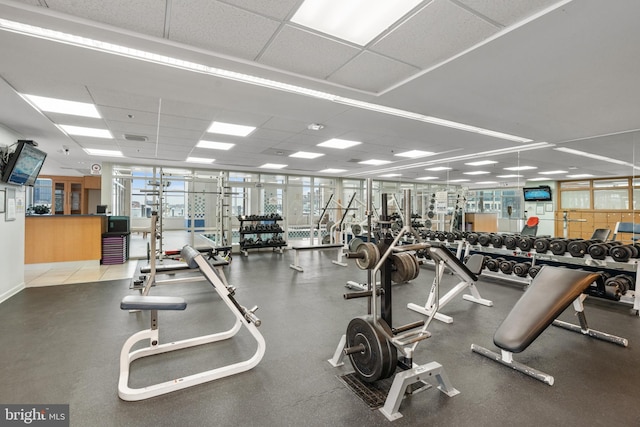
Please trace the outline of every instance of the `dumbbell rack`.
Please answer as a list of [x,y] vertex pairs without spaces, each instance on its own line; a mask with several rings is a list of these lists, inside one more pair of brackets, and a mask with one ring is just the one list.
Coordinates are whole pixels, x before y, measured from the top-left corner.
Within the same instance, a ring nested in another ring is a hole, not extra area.
[[[539,253],[534,249],[527,251],[523,251],[518,248],[514,249],[496,248],[492,246],[472,245],[467,242],[464,252],[465,256],[473,252],[499,256],[506,256],[518,258],[531,262],[532,266],[541,261],[547,263],[553,263],[567,266],[571,268],[582,267],[587,267],[608,270],[614,270],[634,276],[637,287],[640,282],[640,259],[632,259],[627,262],[620,262],[614,261],[609,255],[603,260],[596,260],[587,254],[583,258],[553,254],[550,250],[544,253]],[[527,277],[523,278],[511,275],[484,270],[481,275],[483,275],[526,285],[530,283],[531,279]],[[640,310],[640,291],[629,290],[626,294],[621,297],[620,302],[633,305],[633,310],[637,311]]]
[[[240,237],[240,251],[244,256],[248,256],[248,250],[253,249],[273,248],[273,250],[283,254],[283,249],[288,244],[280,237],[284,231],[278,222],[284,219],[278,214],[270,215],[241,215],[237,217],[240,223],[239,231]],[[262,240],[262,236],[271,236],[265,240]],[[255,238],[249,236],[255,236]]]

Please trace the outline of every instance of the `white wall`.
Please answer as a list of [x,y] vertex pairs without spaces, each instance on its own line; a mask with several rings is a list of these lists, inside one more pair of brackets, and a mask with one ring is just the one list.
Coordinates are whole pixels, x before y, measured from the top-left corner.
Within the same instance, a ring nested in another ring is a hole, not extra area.
[[[25,285],[24,272],[24,242],[25,226],[24,209],[22,212],[16,214],[16,219],[12,221],[6,221],[5,217],[6,213],[0,213],[0,272],[2,272],[2,280],[0,280],[0,303],[1,303],[23,289]],[[9,146],[16,142],[21,137],[0,125],[0,146]],[[25,195],[23,187],[0,184],[0,191],[5,191],[9,189],[15,190],[17,200],[22,200],[21,206],[24,207],[24,199]]]

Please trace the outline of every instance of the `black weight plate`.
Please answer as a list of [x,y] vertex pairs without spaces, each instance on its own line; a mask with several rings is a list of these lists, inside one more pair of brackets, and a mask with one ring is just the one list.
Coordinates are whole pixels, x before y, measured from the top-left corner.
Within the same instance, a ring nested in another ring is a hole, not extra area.
[[360,379],[366,382],[374,382],[389,376],[390,366],[393,352],[388,351],[390,344],[384,335],[375,326],[372,318],[368,317],[357,317],[351,320],[347,328],[346,337],[346,344],[348,348],[363,345],[366,350],[350,354],[349,357],[356,374]]

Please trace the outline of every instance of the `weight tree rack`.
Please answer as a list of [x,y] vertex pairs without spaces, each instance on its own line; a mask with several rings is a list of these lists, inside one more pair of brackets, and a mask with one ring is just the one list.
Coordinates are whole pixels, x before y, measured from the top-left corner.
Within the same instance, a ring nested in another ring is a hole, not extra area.
[[[355,258],[359,268],[368,270],[367,290],[345,294],[345,299],[364,297],[368,298],[368,315],[352,319],[347,328],[347,332],[341,338],[334,354],[329,362],[333,367],[343,366],[344,355],[349,357],[356,374],[362,381],[372,383],[395,375],[381,411],[389,421],[393,421],[402,417],[399,408],[405,394],[412,394],[430,387],[434,380],[438,389],[450,397],[460,393],[451,384],[441,364],[434,361],[421,365],[414,363],[413,356],[419,342],[432,336],[427,330],[438,309],[438,300],[439,276],[437,271],[430,292],[435,295],[433,311],[426,321],[422,320],[395,328],[392,327],[391,288],[393,269],[416,268],[414,276],[417,276],[418,264],[414,253],[409,251],[429,251],[429,244],[421,242],[421,238],[411,225],[411,194],[410,190],[404,190],[404,225],[394,239],[387,229],[386,195],[382,194],[382,237],[377,244],[369,242],[360,244],[356,251],[348,254],[347,258]],[[412,233],[418,243],[403,246],[399,243],[405,233]],[[372,208],[372,181],[368,179],[368,219],[370,224]],[[380,275],[380,288],[376,284],[376,277]],[[395,374],[398,367],[402,370]]]

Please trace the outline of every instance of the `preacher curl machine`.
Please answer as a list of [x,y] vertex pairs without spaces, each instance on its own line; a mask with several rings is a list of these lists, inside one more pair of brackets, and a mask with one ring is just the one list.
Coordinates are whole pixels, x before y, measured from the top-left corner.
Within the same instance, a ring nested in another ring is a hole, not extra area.
[[[431,337],[427,329],[437,311],[438,302],[436,297],[434,309],[426,321],[422,320],[398,327],[392,327],[391,294],[392,276],[400,276],[409,280],[418,276],[419,271],[416,252],[430,251],[430,244],[420,242],[420,236],[411,226],[411,221],[409,217],[411,195],[409,190],[404,190],[404,209],[405,217],[403,229],[394,237],[388,228],[383,228],[378,243],[364,242],[359,245],[354,252],[349,252],[346,257],[355,259],[359,268],[368,270],[368,279],[367,290],[345,294],[345,299],[365,297],[369,299],[368,315],[353,318],[348,324],[346,332],[341,338],[337,348],[329,363],[335,367],[343,365],[344,356],[348,356],[358,378],[365,383],[371,383],[393,376],[398,367],[401,371],[396,374],[384,404],[380,410],[391,422],[403,416],[398,410],[405,394],[411,394],[431,387],[430,382],[435,382],[438,389],[450,397],[460,393],[451,384],[441,364],[434,361],[420,365],[413,362],[413,356],[419,342]],[[405,245],[398,244],[405,232],[415,236],[418,243]],[[382,194],[383,211],[381,225],[385,227],[386,211],[386,194]],[[436,277],[431,288],[431,293],[437,295],[440,275],[436,273]],[[370,181],[368,200],[372,201]],[[380,278],[380,286],[375,285],[378,274]],[[437,252],[432,252],[431,257],[438,257]],[[368,211],[372,212],[370,202]],[[438,250],[449,250],[444,247]],[[370,213],[367,220],[371,221]]]

